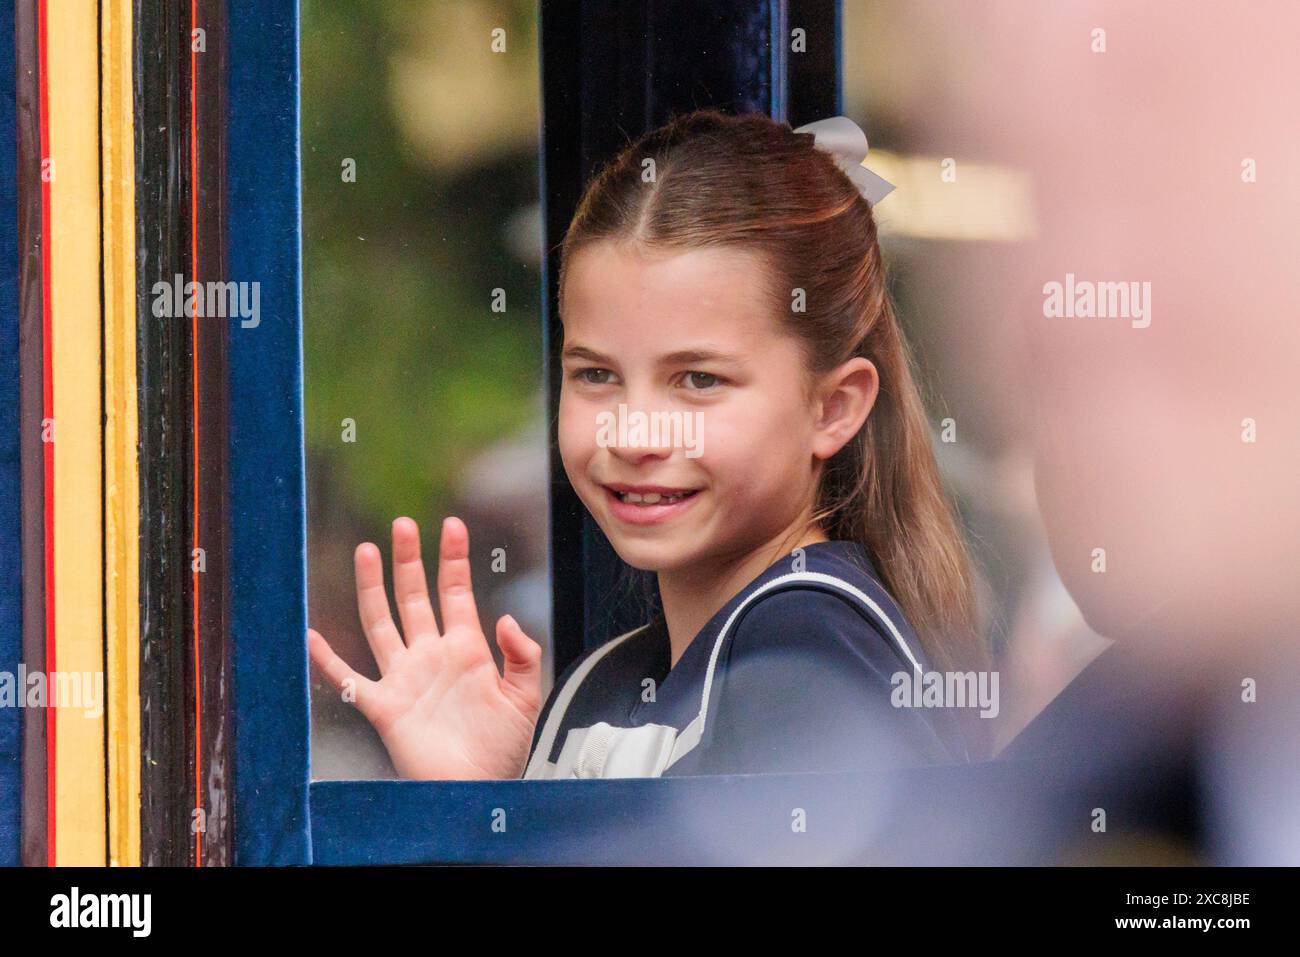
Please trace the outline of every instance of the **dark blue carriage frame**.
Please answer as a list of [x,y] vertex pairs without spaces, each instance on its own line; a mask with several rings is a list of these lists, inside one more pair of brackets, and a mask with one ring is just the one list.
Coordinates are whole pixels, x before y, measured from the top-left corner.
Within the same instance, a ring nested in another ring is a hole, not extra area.
[[[15,40],[14,0],[0,0],[0,671],[16,674],[22,653],[21,482],[19,368],[19,260],[17,234],[17,176]],[[0,708],[0,867],[21,864],[22,728],[22,710],[15,708]]]
[[295,0],[229,4],[227,180],[227,245],[232,279],[261,282],[260,321],[255,327],[232,323],[229,332],[229,558],[234,719],[234,831],[236,864],[309,864],[312,858],[309,806],[309,701],[306,641],[306,551],[301,322],[301,199],[299,127],[298,4]]

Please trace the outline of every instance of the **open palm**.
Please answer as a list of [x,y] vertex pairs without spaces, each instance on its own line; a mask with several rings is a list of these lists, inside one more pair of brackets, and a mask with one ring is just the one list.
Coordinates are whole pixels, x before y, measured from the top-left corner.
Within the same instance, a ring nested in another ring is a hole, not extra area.
[[429,597],[416,522],[399,517],[392,528],[394,590],[402,627],[401,633],[394,622],[385,590],[380,549],[368,542],[358,546],[354,555],[358,609],[363,629],[380,670],[377,682],[355,673],[314,629],[308,629],[309,654],[335,688],[355,696],[355,703],[379,733],[399,774],[408,779],[505,779],[522,777],[541,704],[541,649],[508,614],[497,621],[495,637],[505,659],[504,675],[499,673],[480,624],[472,590],[468,552],[468,530],[458,518],[447,518],[442,525],[437,582],[443,628],[440,632]]

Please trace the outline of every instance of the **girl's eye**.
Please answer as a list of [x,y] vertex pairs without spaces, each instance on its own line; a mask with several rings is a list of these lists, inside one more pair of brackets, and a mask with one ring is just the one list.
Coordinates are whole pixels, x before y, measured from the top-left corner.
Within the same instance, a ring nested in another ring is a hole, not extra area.
[[589,367],[576,370],[574,377],[583,382],[594,385],[607,384],[612,374],[610,370],[601,368]]
[[685,374],[684,380],[690,385],[692,389],[697,391],[710,389],[722,382],[721,378],[717,375],[705,372],[696,371],[692,371]]

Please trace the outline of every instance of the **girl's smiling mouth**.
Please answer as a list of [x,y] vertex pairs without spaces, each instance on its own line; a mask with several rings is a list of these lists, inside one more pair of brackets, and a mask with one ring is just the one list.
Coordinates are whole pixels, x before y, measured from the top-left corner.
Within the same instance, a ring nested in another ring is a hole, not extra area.
[[653,524],[676,516],[689,509],[696,498],[700,489],[679,488],[654,485],[635,485],[623,483],[613,483],[602,486],[611,511],[621,521],[638,525]]

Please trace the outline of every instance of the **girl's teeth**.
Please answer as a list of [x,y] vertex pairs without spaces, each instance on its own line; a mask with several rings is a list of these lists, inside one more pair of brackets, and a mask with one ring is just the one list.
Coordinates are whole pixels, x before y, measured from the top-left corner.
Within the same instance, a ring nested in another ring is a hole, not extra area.
[[619,493],[622,500],[627,503],[646,504],[673,504],[685,497],[685,493],[666,495],[659,493],[647,493],[643,494],[630,492]]

